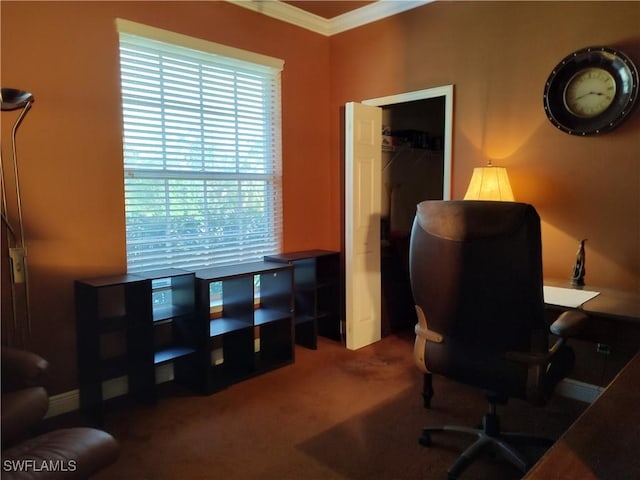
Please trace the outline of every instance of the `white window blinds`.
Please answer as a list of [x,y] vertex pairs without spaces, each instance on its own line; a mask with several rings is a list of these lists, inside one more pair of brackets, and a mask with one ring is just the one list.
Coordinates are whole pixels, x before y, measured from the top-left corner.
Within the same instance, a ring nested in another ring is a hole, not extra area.
[[280,252],[282,222],[280,122],[280,67],[258,64],[126,33],[120,30],[120,52],[124,134],[124,159],[126,226],[128,272],[132,273],[168,267],[190,269],[260,260],[264,255]]

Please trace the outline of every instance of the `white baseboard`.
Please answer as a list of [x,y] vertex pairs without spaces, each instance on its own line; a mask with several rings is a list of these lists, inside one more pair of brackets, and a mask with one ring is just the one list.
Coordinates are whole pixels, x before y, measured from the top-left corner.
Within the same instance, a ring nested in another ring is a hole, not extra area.
[[[555,393],[559,395],[588,403],[592,403],[600,394],[605,388],[594,385],[567,378],[562,380],[556,387]],[[45,418],[52,417],[77,410],[79,407],[79,389],[66,392],[50,397],[49,404],[49,408]],[[103,382],[104,399],[109,399],[127,394],[128,388],[127,377],[120,377]],[[156,368],[156,383],[159,384],[173,380],[173,364],[165,364]]]
[[[79,409],[79,390],[75,389],[61,394],[51,396],[49,399],[49,408],[45,417],[47,418],[71,412]],[[126,376],[106,380],[102,385],[103,393],[103,397],[105,400],[121,396],[127,394],[128,390],[128,381]],[[156,385],[174,380],[173,365],[171,363],[161,365],[156,368]]]
[[556,386],[555,393],[559,395],[588,403],[592,403],[604,390],[604,387],[602,387],[568,378],[565,378]]
[[49,407],[45,418],[53,417],[59,415],[77,410],[79,407],[79,389],[66,392],[49,397]]

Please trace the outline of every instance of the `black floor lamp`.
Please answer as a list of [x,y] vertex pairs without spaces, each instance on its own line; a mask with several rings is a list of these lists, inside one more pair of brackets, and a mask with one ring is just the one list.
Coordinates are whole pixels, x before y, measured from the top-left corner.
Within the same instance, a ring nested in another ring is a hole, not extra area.
[[[8,111],[21,110],[19,115],[14,124],[12,130],[11,140],[13,176],[15,196],[15,208],[17,220],[17,229],[11,224],[7,202],[4,161],[0,160],[0,171],[2,195],[2,208],[1,212],[2,222],[7,228],[7,239],[11,269],[11,280],[13,327],[13,333],[20,336],[21,341],[25,341],[25,335],[30,335],[31,329],[29,308],[27,268],[26,261],[26,247],[25,243],[21,196],[20,192],[16,143],[16,133],[25,116],[31,107],[34,100],[33,94],[24,91],[10,88],[2,88],[0,93],[1,111]],[[20,316],[18,312],[18,303],[19,291],[24,294],[24,323],[20,321]]]

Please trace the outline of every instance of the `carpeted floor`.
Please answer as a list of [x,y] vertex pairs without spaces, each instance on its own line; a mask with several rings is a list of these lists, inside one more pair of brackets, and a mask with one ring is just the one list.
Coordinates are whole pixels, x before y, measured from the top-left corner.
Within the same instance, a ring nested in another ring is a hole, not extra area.
[[[118,462],[98,475],[97,479],[123,479],[154,480],[175,479],[274,480],[301,479],[423,480],[446,478],[446,470],[470,439],[452,434],[434,435],[432,447],[426,448],[418,444],[421,427],[430,424],[452,423],[472,426],[477,424],[487,407],[481,392],[437,377],[434,381],[436,393],[431,410],[423,409],[420,393],[422,377],[412,363],[413,335],[395,334],[384,338],[381,342],[357,351],[349,351],[336,342],[320,338],[318,351],[296,347],[296,363],[261,376],[250,379],[209,396],[202,396],[171,386],[156,406],[128,405],[108,413],[105,428],[121,442],[121,454]],[[557,437],[584,410],[585,404],[557,397],[546,408],[538,409],[514,400],[501,409],[503,427]],[[499,459],[488,458],[474,464],[463,477],[476,480],[505,480],[521,478],[517,471]]]

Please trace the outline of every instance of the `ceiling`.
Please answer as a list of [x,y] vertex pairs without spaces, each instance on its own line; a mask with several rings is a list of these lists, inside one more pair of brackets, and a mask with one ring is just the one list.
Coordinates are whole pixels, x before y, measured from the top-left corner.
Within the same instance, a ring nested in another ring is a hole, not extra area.
[[362,7],[377,2],[375,1],[339,0],[324,0],[320,1],[316,0],[310,0],[288,1],[283,2],[303,10],[309,13],[317,15],[324,18],[329,19],[336,17],[342,14],[347,13]]

